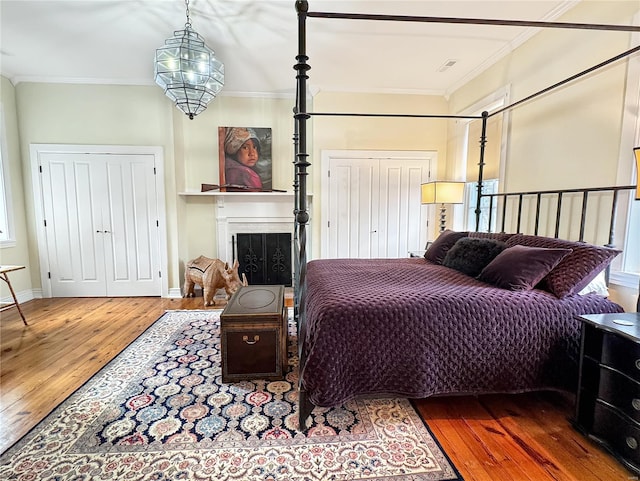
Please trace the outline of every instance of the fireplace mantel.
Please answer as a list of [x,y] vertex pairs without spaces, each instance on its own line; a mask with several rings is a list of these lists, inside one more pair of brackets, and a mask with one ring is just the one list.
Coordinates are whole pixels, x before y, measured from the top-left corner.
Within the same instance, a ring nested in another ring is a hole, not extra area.
[[[217,232],[217,257],[230,263],[233,259],[233,239],[239,233],[268,233],[293,232],[294,208],[294,192],[230,192],[208,191],[206,192],[180,192],[180,196],[190,196],[213,197],[214,203]],[[310,201],[312,196],[308,195]]]
[[[180,192],[179,195],[184,196],[210,196],[218,198],[231,197],[243,197],[250,198],[255,201],[258,198],[263,198],[267,199],[280,197],[294,199],[294,192],[224,192],[211,190],[203,192],[199,191],[190,191]],[[309,198],[313,194],[308,194]]]

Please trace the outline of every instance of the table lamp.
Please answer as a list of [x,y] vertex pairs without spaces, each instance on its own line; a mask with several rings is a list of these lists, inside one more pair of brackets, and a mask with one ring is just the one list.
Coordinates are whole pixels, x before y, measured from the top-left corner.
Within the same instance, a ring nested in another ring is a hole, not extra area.
[[462,204],[464,200],[464,193],[465,183],[452,181],[435,181],[421,184],[421,204],[440,204],[440,232],[445,231],[446,219],[446,209],[445,204]]

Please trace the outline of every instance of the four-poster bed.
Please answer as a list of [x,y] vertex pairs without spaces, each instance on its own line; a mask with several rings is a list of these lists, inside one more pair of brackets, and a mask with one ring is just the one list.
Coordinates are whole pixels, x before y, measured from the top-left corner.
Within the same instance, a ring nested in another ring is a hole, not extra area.
[[[537,236],[539,218],[536,214],[534,235],[445,232],[426,253],[425,258],[307,261],[307,180],[309,163],[307,121],[313,116],[361,116],[469,119],[482,121],[476,202],[476,232],[480,221],[482,193],[487,119],[638,51],[639,46],[495,112],[484,112],[479,116],[308,112],[306,102],[307,81],[306,18],[331,18],[368,20],[453,23],[481,23],[491,25],[523,25],[539,27],[639,31],[640,27],[581,24],[309,12],[307,1],[297,1],[298,21],[298,54],[296,58],[297,99],[294,112],[295,180],[295,250],[294,314],[297,319],[300,361],[299,417],[302,430],[314,405],[328,407],[362,395],[394,394],[409,397],[468,393],[509,392],[568,387],[575,381],[575,371],[557,368],[575,364],[580,323],[574,318],[581,313],[620,312],[623,308],[599,295],[577,295],[620,251],[613,249],[612,242],[618,193],[634,186],[558,191],[557,212],[560,217],[562,193],[581,191],[584,199],[579,240],[575,242]],[[505,271],[479,279],[446,266],[447,252],[463,238],[494,242],[505,254],[523,253],[529,256],[540,255],[541,271],[524,280],[519,272],[509,272],[511,279],[505,284]],[[613,197],[608,246],[600,247],[582,242],[589,191],[612,191]],[[523,199],[531,195],[537,198],[539,212],[541,196],[551,192],[494,193],[488,201],[514,194],[519,200],[518,231]],[[503,225],[508,213],[502,212]]]

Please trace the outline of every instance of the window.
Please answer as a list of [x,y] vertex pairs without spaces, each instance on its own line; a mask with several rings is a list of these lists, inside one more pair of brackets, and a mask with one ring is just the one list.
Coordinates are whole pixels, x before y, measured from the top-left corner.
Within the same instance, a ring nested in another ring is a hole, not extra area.
[[[464,202],[465,208],[465,230],[476,231],[476,217],[475,212],[477,197],[477,182],[468,182],[465,187],[465,198]],[[498,199],[494,197],[491,209],[491,227],[489,231],[489,212],[490,198],[486,197],[482,197],[481,202],[481,209],[480,222],[478,231],[483,232],[497,232],[497,227]],[[483,194],[492,194],[498,192],[499,179],[487,179],[483,181]]]
[[5,131],[5,124],[2,106],[0,104],[0,247],[10,247],[15,245],[15,240],[13,230],[11,202],[10,184],[9,171],[6,152]]
[[[632,151],[633,147],[640,146],[640,117],[639,113],[640,99],[640,58],[636,55],[629,58],[627,69],[627,76],[621,140],[620,145],[620,158],[618,162],[618,185],[633,185],[637,180],[639,175],[635,167],[635,159]],[[616,230],[616,244],[624,250],[620,259],[616,259],[612,265],[611,282],[617,284],[637,289],[640,275],[640,251],[637,246],[640,245],[640,201],[634,200],[634,195],[629,195],[629,205],[620,204],[622,208],[628,207],[626,218],[619,213],[621,228]],[[633,33],[630,45],[636,45],[640,39],[640,33]],[[640,11],[634,16],[634,22],[640,21]]]
[[[474,231],[476,219],[475,214],[477,191],[478,165],[480,154],[480,145],[479,141],[482,130],[482,120],[456,120],[456,138],[457,145],[456,164],[463,178],[467,182],[465,188],[464,217],[462,229]],[[487,120],[487,142],[485,146],[483,176],[483,194],[498,193],[499,179],[504,177],[508,136],[509,112],[507,111],[491,117]],[[460,115],[479,116],[484,111],[490,112],[498,110],[509,104],[510,92],[510,87],[506,86],[497,90],[469,108],[461,112]],[[490,199],[484,196],[481,201],[481,213],[479,231],[488,231],[489,207]],[[491,231],[496,233],[498,208],[499,200],[494,198],[494,203],[492,207],[492,220]]]
[[640,249],[637,248],[640,246],[640,201],[631,201],[633,202],[631,207],[629,221],[627,224],[627,236],[625,249],[624,264],[623,270],[626,272],[640,274]]

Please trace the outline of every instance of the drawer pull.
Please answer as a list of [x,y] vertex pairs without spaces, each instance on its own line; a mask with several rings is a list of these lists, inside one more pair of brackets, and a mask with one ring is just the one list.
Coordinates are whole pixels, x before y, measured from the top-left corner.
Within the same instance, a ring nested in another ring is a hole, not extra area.
[[253,340],[250,341],[248,336],[244,335],[242,338],[243,341],[249,345],[252,345],[257,343],[260,339],[259,335],[255,335],[253,336]]
[[632,401],[632,406],[636,411],[640,411],[640,399],[636,398],[635,397]]
[[637,440],[634,438],[630,436],[626,437],[626,443],[628,447],[634,450],[637,449],[638,445]]
[[640,369],[640,359],[637,359],[635,362],[635,366],[639,371]]

